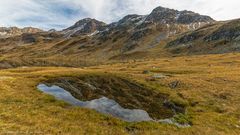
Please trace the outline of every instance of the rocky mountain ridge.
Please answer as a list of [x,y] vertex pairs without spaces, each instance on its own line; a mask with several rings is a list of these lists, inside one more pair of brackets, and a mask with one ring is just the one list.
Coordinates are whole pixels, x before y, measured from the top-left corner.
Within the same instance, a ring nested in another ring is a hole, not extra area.
[[104,23],[95,19],[88,18],[80,20],[72,26],[61,31],[51,30],[38,33],[34,33],[24,34],[13,37],[7,39],[3,38],[0,41],[0,48],[1,56],[8,59],[13,59],[14,61],[18,58],[25,63],[30,63],[33,59],[37,59],[32,63],[38,63],[39,59],[44,60],[44,65],[52,65],[49,63],[54,63],[54,65],[61,65],[76,66],[88,63],[95,63],[113,61],[119,61],[151,58],[168,57],[177,56],[216,53],[240,52],[239,41],[240,30],[239,27],[240,23],[239,20],[234,20],[218,22],[208,16],[201,15],[190,11],[178,11],[173,9],[158,7],[147,15],[138,15],[134,14],[128,15],[116,22],[109,24]]
[[152,26],[155,25],[164,25],[169,28],[170,27],[174,25],[179,25],[179,27],[186,27],[187,30],[193,30],[198,28],[206,24],[209,24],[215,22],[215,20],[208,16],[204,16],[190,11],[179,11],[172,9],[161,7],[157,7],[148,15],[135,15],[137,14],[128,15],[124,17],[120,20],[118,22],[114,22],[108,25],[100,21],[95,20],[90,18],[82,19],[72,26],[68,28],[63,30],[68,36],[70,30],[71,35],[86,35],[86,34],[90,35],[101,34],[106,35],[106,33],[113,33],[120,30],[124,31],[125,30],[129,32],[129,31],[133,31],[133,33],[140,30],[147,29]]
[[17,36],[21,35],[25,33],[32,33],[43,32],[43,30],[37,28],[29,27],[21,28],[23,29],[16,27],[0,27],[0,36],[1,38],[5,38],[10,37]]
[[104,22],[99,21],[95,19],[87,18],[80,20],[77,22],[72,26],[68,28],[61,31],[61,33],[65,35],[67,37],[69,37],[79,35],[87,35],[94,32],[99,30],[102,27],[106,25]]
[[167,44],[166,48],[170,49],[173,53],[177,53],[198,54],[221,53],[236,52],[240,52],[240,19],[235,19],[237,20],[233,20],[224,22],[220,22],[203,27],[194,31],[191,31],[177,37],[173,40]]

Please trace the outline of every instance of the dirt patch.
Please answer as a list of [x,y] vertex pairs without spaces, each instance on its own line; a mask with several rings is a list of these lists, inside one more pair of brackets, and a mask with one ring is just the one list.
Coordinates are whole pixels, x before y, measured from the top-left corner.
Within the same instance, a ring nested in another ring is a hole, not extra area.
[[[71,93],[75,97],[82,101],[87,101],[97,99],[103,97],[103,96],[114,100],[118,103],[125,108],[132,109],[141,109],[147,111],[152,118],[157,119],[172,118],[175,114],[176,110],[170,106],[166,106],[166,101],[168,101],[168,95],[161,93],[129,80],[121,78],[116,76],[110,75],[84,75],[86,76],[70,77],[62,77],[55,79],[48,80],[45,84],[54,85],[60,86]],[[182,108],[181,110],[184,111],[184,107],[178,107]],[[179,113],[185,113],[183,112],[176,112]]]

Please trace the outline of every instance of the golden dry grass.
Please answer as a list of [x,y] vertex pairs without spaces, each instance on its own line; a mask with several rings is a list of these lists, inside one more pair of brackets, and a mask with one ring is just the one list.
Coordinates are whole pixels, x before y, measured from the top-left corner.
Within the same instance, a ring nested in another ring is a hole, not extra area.
[[[85,68],[57,68],[53,67],[43,68],[38,67],[20,68],[4,70],[0,70],[0,134],[5,134],[9,133],[18,134],[71,134],[75,135],[80,134],[117,134],[141,134],[145,135],[150,134],[169,134],[186,135],[190,134],[197,135],[207,135],[211,134],[216,135],[227,134],[238,135],[240,131],[240,54],[221,54],[219,55],[210,55],[167,58],[143,61],[111,64]],[[73,107],[60,101],[56,101],[53,97],[42,93],[36,89],[36,85],[42,81],[52,77],[65,76],[76,76],[85,73],[108,73],[117,74],[145,84],[162,92],[170,94],[170,98],[176,102],[186,102],[188,105],[187,112],[191,119],[193,127],[180,129],[172,125],[166,125],[158,123],[149,122],[135,123],[129,123],[107,116],[98,113],[94,111],[77,107]],[[174,89],[169,88],[169,84],[174,81],[178,81],[181,83]],[[159,79],[151,79],[154,74],[162,74],[168,77]],[[151,74],[143,74],[143,70],[150,70]]]

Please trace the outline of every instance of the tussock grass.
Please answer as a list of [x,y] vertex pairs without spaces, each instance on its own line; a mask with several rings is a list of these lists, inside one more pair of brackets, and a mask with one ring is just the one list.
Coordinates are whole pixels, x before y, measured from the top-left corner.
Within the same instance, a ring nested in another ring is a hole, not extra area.
[[[239,134],[240,130],[240,90],[240,68],[240,63],[231,61],[239,61],[240,54],[225,54],[223,55],[216,55],[181,57],[158,59],[143,61],[120,63],[84,68],[65,68],[47,67],[43,68],[39,67],[19,68],[4,70],[0,70],[0,134],[8,133],[23,134],[75,134],[112,134],[116,135],[131,134],[138,134],[142,135],[151,134],[179,134],[188,135],[192,134],[196,135],[223,134]],[[73,107],[61,101],[58,101],[51,96],[45,94],[37,90],[36,85],[41,82],[49,79],[64,76],[76,76],[85,74],[115,74],[143,84],[156,90],[170,95],[171,100],[178,104],[187,104],[187,116],[181,116],[177,117],[179,121],[183,122],[187,121],[191,121],[193,127],[180,129],[172,125],[150,122],[132,123],[128,123],[109,116],[100,114],[95,111],[78,107]],[[155,72],[172,75],[165,78],[157,79],[150,81],[146,78],[151,78]],[[181,83],[174,89],[169,87],[169,83],[177,80]],[[153,71],[153,73],[147,74],[141,73],[145,70]]]

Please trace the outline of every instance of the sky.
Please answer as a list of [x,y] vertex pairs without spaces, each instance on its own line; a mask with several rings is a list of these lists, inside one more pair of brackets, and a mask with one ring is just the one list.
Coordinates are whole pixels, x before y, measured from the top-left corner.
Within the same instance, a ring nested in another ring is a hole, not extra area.
[[9,26],[25,27],[30,26],[40,28],[46,30],[54,28],[58,30],[66,28],[72,25],[79,20],[85,18],[92,18],[109,23],[116,21],[129,14],[136,14],[145,15],[150,13],[155,7],[161,6],[175,9],[180,10],[188,10],[196,12],[204,15],[208,15],[217,20],[228,20],[238,18],[240,18],[240,0],[0,0],[0,26],[11,27]]

